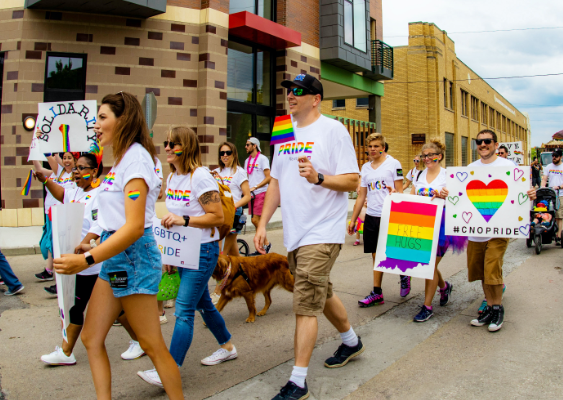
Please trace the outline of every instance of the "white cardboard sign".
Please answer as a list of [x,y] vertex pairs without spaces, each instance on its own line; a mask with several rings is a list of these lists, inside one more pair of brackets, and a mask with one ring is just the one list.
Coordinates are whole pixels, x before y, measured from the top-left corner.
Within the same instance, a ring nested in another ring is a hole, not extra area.
[[374,270],[426,279],[433,279],[434,274],[436,254],[439,238],[441,220],[445,200],[426,197],[394,193],[384,199]]
[[30,148],[28,159],[27,161],[48,161],[44,154],[41,152],[39,140],[34,136],[33,136]]
[[[514,161],[517,165],[524,165],[524,152],[522,142],[518,141],[519,142],[503,142],[499,143],[499,147],[503,145],[508,148],[508,155],[507,159]],[[498,155],[498,150],[497,153]]]
[[36,127],[37,136],[40,142],[40,148],[42,153],[53,153],[70,151],[75,152],[88,152],[91,146],[96,140],[96,135],[93,130],[96,121],[97,109],[97,103],[94,99],[84,101],[70,101],[43,103],[38,103],[38,117]]
[[167,229],[161,225],[161,220],[154,216],[153,221],[153,232],[159,249],[161,253],[162,260],[162,264],[191,269],[199,269],[199,259],[201,243],[202,230],[196,228],[177,226]]
[[446,235],[503,238],[527,238],[530,230],[530,203],[527,192],[530,188],[530,167],[526,166],[512,167],[455,167],[447,168],[447,187],[449,194],[446,204]]
[[[63,254],[74,254],[75,249],[81,242],[82,227],[83,223],[85,205],[81,203],[58,204],[51,208],[52,216],[53,257],[58,258]],[[60,315],[63,325],[62,331],[63,339],[68,342],[67,338],[66,329],[70,323],[69,312],[75,303],[75,295],[76,275],[64,275],[56,273],[57,295]]]

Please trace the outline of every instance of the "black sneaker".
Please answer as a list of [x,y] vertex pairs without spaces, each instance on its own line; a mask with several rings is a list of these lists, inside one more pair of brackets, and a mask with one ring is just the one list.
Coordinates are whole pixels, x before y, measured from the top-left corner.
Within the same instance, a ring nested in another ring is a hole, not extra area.
[[504,309],[502,305],[496,305],[492,306],[492,318],[488,327],[489,332],[494,332],[500,330],[503,324],[504,316]]
[[305,387],[303,388],[300,387],[293,382],[289,381],[272,400],[303,400],[309,398],[309,393],[306,381],[305,382]]
[[413,319],[414,322],[424,322],[431,318],[433,315],[433,311],[425,306],[426,305],[423,305],[420,311]]
[[342,343],[338,348],[332,357],[328,358],[323,365],[328,368],[336,368],[345,366],[351,359],[357,356],[362,353],[365,349],[361,341],[361,339],[358,335],[358,344],[353,347],[348,346]]
[[53,281],[54,278],[52,273],[49,273],[45,268],[44,271],[38,274],[35,274],[36,278],[41,281]]
[[453,284],[448,283],[450,282],[444,282],[446,283],[446,287],[442,290],[443,289],[439,289],[440,293],[440,306],[445,306],[448,304],[453,287]]
[[57,295],[57,287],[56,285],[52,285],[52,286],[45,287],[44,290],[48,293],[55,296]]
[[490,323],[491,322],[493,317],[492,310],[491,306],[486,306],[482,313],[480,314],[478,318],[471,321],[471,325],[479,327]]

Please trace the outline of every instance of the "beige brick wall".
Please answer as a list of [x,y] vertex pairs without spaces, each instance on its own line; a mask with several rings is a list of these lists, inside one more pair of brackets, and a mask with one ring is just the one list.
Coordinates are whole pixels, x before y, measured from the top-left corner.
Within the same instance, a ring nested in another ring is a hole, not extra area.
[[333,100],[326,100],[321,103],[321,113],[346,118],[350,118],[362,121],[369,121],[369,112],[367,107],[363,106],[357,107],[356,103],[356,99],[345,99],[345,108],[333,108]]

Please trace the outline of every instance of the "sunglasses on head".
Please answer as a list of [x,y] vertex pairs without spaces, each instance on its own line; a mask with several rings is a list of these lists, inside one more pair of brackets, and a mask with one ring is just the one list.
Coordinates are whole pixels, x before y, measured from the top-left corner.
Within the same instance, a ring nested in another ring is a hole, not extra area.
[[227,156],[233,155],[232,154],[233,152],[229,150],[230,151],[220,151],[219,154],[221,157],[226,155]]
[[493,141],[493,139],[476,139],[476,144],[478,145],[482,145],[484,142],[487,145],[491,144]]
[[312,93],[306,89],[300,88],[289,88],[287,92],[287,96],[288,95],[291,93],[293,93],[293,95],[298,97],[310,94]]
[[181,143],[171,142],[173,141],[164,141],[164,147],[165,149],[168,145],[170,149],[172,149],[177,145],[181,145]]

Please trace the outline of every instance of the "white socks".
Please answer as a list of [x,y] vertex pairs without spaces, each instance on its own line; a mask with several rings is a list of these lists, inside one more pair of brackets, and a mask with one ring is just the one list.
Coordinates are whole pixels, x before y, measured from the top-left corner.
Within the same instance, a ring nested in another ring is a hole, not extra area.
[[305,386],[305,380],[307,375],[308,367],[300,367],[294,366],[293,369],[292,374],[289,380],[290,381],[294,383],[298,386],[302,388],[306,387]]
[[342,337],[343,344],[350,347],[354,347],[358,345],[358,337],[354,331],[352,327],[351,326],[350,330],[344,333],[340,333],[341,339]]

